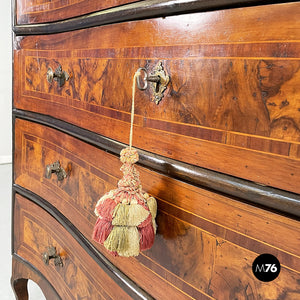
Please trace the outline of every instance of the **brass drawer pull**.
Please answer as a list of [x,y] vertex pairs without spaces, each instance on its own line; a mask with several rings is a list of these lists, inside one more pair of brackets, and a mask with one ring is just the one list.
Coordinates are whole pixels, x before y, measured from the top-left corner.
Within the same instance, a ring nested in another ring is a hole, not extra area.
[[52,259],[54,259],[54,265],[57,266],[63,266],[63,261],[59,254],[57,254],[56,249],[55,247],[51,246],[52,247],[48,247],[47,251],[42,254],[42,256],[43,260],[46,265],[49,265],[49,261]]
[[65,83],[70,77],[68,73],[66,71],[62,71],[62,67],[60,65],[53,73],[53,71],[51,67],[48,68],[47,75],[47,80],[50,84],[54,80],[58,82],[59,87],[62,87]]
[[50,179],[52,175],[52,173],[55,173],[57,176],[58,181],[61,181],[70,175],[71,169],[71,163],[68,163],[66,171],[63,167],[61,167],[60,161],[57,161],[53,163],[46,166],[45,174],[45,178]]
[[137,76],[137,87],[141,90],[145,90],[148,86],[148,82],[151,82],[151,86],[153,97],[152,101],[153,101],[157,104],[162,100],[164,92],[165,91],[170,80],[170,78],[166,72],[165,71],[162,62],[159,62],[155,68],[153,74],[148,74],[147,70],[146,69],[142,67],[137,70],[137,71],[140,75]]

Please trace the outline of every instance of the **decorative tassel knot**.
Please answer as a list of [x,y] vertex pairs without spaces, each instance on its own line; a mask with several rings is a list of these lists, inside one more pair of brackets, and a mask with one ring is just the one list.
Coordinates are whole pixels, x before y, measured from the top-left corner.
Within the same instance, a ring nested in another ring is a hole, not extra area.
[[139,159],[138,151],[129,147],[130,148],[125,148],[121,150],[120,155],[120,159],[123,164],[128,163],[132,165],[138,161]]

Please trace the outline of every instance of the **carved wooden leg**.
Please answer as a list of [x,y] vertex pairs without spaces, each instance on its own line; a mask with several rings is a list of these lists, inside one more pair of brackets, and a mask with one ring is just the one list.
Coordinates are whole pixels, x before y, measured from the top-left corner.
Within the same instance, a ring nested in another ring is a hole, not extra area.
[[46,299],[57,300],[61,299],[56,292],[50,283],[36,270],[27,263],[17,256],[12,256],[12,270],[11,285],[15,295],[16,300],[29,300],[28,289],[27,284],[29,279],[33,281],[38,284],[46,298]]
[[13,289],[16,299],[17,300],[28,300],[28,291],[27,287],[28,279],[20,278],[22,279],[14,279],[12,276],[11,281],[12,289]]

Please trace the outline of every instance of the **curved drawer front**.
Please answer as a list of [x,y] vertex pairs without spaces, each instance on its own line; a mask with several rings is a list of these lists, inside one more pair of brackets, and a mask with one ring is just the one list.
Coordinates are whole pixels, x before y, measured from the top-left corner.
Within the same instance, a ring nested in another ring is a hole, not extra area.
[[54,0],[50,1],[46,0],[33,0],[29,1],[25,0],[16,0],[16,20],[17,24],[29,24],[49,22],[66,19],[82,15],[96,11],[118,6],[123,4],[135,2],[135,0],[103,0],[99,1],[87,0],[71,0],[67,1],[61,0]]
[[[129,137],[132,77],[139,67],[145,67],[150,74],[158,63],[162,62],[171,79],[163,98],[158,105],[152,102],[150,90],[136,92],[135,119],[133,142],[136,147],[171,158],[270,186],[299,193],[300,141],[300,110],[299,103],[300,53],[300,23],[297,13],[300,9],[300,3],[285,4],[193,14],[112,25],[48,36],[20,37],[15,50],[15,78],[25,79],[15,81],[14,94],[14,104],[16,108],[28,110],[50,115],[127,144]],[[49,83],[46,78],[49,66],[53,71],[60,66],[71,77],[60,87],[56,81]]]
[[[43,209],[17,194],[15,202],[14,226],[20,229],[15,234],[15,240],[14,245],[15,253],[26,260],[42,273],[60,295],[61,299],[131,299],[92,259],[88,254],[83,251],[73,237],[49,215]],[[43,255],[49,251],[48,247],[55,247],[56,253],[55,255],[60,257],[62,264],[55,266],[55,262],[50,259],[47,266],[43,261]]]
[[[258,299],[266,299],[271,292],[277,300],[283,292],[291,298],[300,292],[298,283],[300,270],[299,248],[300,236],[300,223],[284,217],[178,181],[138,166],[143,188],[157,199],[159,212],[157,219],[158,231],[153,247],[136,258],[127,259],[110,256],[102,247],[94,243],[98,250],[108,257],[112,263],[156,299],[165,299],[166,294],[175,299],[184,299],[189,296],[199,299],[220,299],[243,298],[245,294]],[[115,188],[121,175],[120,169],[121,165],[117,157],[56,130],[16,118],[15,161],[15,183],[33,192],[47,200],[72,222],[90,241],[95,221],[94,208],[99,198],[107,191]],[[266,284],[257,280],[252,273],[252,263],[259,253],[271,253],[279,259],[282,269],[279,277],[273,282]],[[48,179],[44,177],[45,166],[59,159],[62,166],[72,165],[71,175],[60,182],[55,175]],[[276,232],[279,239],[269,232]]]

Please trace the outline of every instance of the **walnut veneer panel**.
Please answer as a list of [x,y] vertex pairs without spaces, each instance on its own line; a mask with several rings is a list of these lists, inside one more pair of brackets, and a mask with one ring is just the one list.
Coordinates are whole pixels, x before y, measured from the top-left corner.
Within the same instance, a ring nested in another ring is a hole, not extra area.
[[[291,3],[184,15],[118,24],[47,36],[20,37],[15,44],[15,65],[14,104],[16,108],[47,114],[120,141],[127,143],[129,134],[132,77],[138,67],[145,66],[150,72],[159,60],[163,61],[165,67],[172,79],[159,106],[150,101],[149,91],[136,93],[136,112],[133,141],[135,146],[171,158],[293,192],[299,193],[300,143],[300,108],[299,104],[300,54],[300,34],[299,3]],[[55,83],[49,84],[45,78],[48,67],[56,68],[59,64],[72,76],[61,89]]]
[[[14,226],[19,229],[15,231],[14,240],[14,247],[15,253],[29,262],[43,274],[59,294],[62,299],[131,299],[128,295],[95,263],[89,255],[83,251],[79,245],[64,228],[57,223],[54,218],[45,211],[36,205],[17,194],[15,202],[14,215]],[[56,266],[50,261],[48,266],[43,263],[42,256],[49,246],[54,246],[63,260],[63,266]]]
[[112,7],[118,6],[123,4],[135,2],[137,0],[103,0],[99,1],[89,0],[51,0],[53,1],[45,0],[16,0],[16,20],[17,24],[30,24],[56,21],[57,20],[61,20],[77,16]]
[[[191,297],[198,299],[232,299],[249,297],[255,299],[295,299],[299,295],[300,265],[299,249],[300,237],[300,222],[293,220],[181,182],[156,173],[144,168],[138,167],[144,189],[158,199],[158,231],[153,248],[135,258],[125,259],[111,256],[99,245],[94,243],[95,247],[105,255],[121,270],[156,299],[165,299],[166,295],[175,299],[183,299]],[[119,169],[121,165],[118,158],[81,141],[53,129],[23,120],[16,119],[15,154],[15,183],[28,189],[46,199],[60,211],[90,240],[95,220],[94,207],[100,196],[110,189],[115,188],[121,173]],[[278,278],[273,282],[265,283],[258,281],[252,273],[252,263],[259,253],[271,253],[279,259],[282,269]],[[63,167],[71,162],[72,168],[70,176],[62,182],[58,182],[54,175],[51,179],[44,178],[45,165],[59,159]],[[79,153],[77,149],[85,149]]]

